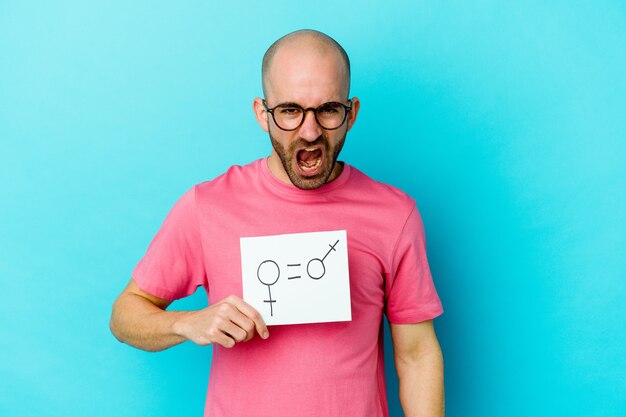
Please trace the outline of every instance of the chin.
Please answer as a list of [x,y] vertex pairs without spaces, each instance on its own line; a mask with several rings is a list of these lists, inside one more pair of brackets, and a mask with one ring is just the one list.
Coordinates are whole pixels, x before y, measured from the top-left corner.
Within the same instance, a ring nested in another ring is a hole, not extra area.
[[300,189],[307,190],[311,190],[319,188],[325,184],[326,184],[330,176],[331,172],[322,172],[317,175],[310,177],[301,175],[297,173],[290,169],[287,173],[291,182],[295,186]]

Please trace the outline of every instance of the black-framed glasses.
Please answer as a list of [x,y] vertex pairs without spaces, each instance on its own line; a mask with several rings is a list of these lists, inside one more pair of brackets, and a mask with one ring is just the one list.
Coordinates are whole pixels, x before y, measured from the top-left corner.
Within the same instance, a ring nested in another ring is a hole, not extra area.
[[303,124],[307,111],[313,111],[316,120],[319,125],[326,130],[334,130],[343,125],[347,117],[348,112],[352,109],[352,103],[349,99],[349,106],[339,102],[330,102],[324,103],[315,108],[311,107],[305,108],[295,103],[283,103],[278,105],[273,108],[268,108],[265,100],[262,101],[265,108],[271,115],[276,125],[281,129],[287,131],[292,131],[297,129]]

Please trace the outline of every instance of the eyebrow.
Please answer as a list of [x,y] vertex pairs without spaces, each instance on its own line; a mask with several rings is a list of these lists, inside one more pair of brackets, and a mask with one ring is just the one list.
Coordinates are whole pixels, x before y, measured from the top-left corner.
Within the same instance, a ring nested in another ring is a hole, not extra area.
[[[306,108],[298,103],[292,102],[284,102],[282,103],[278,103],[275,107],[281,106],[294,107],[299,107],[304,109]],[[342,103],[339,101],[330,101],[322,103],[321,103],[318,107],[322,106],[326,104],[333,103]]]
[[279,106],[291,106],[300,107],[304,108],[304,107],[297,103],[293,102],[284,102],[276,105],[276,107]]

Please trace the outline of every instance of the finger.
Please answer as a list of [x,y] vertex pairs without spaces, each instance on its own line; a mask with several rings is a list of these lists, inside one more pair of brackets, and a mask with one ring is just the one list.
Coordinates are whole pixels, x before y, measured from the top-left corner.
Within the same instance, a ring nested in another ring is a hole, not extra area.
[[234,339],[228,335],[222,332],[218,332],[220,333],[216,335],[213,338],[212,343],[216,343],[226,348],[230,348],[234,347],[235,343],[236,343]]
[[242,329],[245,333],[244,338],[240,340],[240,332],[236,331],[235,336],[235,341],[248,341],[254,336],[255,325],[253,321],[249,318],[236,307],[231,299],[228,298],[215,307],[216,315],[215,322],[218,328],[222,330],[225,329],[224,325],[231,322]]
[[247,317],[254,322],[255,327],[258,333],[263,339],[267,339],[269,336],[269,332],[265,323],[263,319],[259,313],[255,309],[240,298],[235,296],[230,296],[232,297],[228,297],[229,302],[233,305],[243,314]]
[[236,325],[243,329],[246,333],[246,337],[245,337],[244,341],[248,341],[254,336],[255,328],[255,323],[249,318],[238,310],[237,309],[237,314],[232,314],[231,321]]
[[[235,340],[229,335],[225,333],[218,327],[213,327],[207,331],[206,335],[206,339],[209,343],[214,344],[218,344],[226,348],[232,348],[235,344]],[[202,339],[195,342],[200,345],[205,345],[204,339]]]
[[220,326],[220,330],[230,336],[236,342],[240,342],[246,339],[247,335],[246,331],[234,323],[229,321],[224,323]]

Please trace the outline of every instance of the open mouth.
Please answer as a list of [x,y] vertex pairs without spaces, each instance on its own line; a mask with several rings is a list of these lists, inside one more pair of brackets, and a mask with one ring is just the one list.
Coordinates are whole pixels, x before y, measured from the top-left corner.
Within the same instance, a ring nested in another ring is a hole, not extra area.
[[319,147],[310,147],[299,150],[296,155],[297,164],[301,171],[305,174],[311,175],[315,174],[320,167],[322,163],[323,159],[323,150]]

